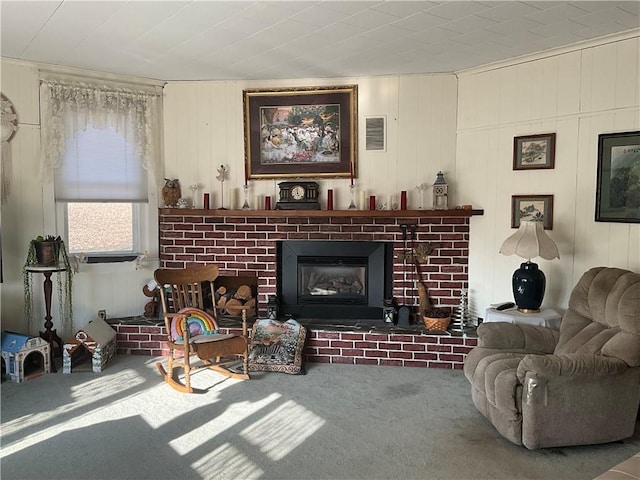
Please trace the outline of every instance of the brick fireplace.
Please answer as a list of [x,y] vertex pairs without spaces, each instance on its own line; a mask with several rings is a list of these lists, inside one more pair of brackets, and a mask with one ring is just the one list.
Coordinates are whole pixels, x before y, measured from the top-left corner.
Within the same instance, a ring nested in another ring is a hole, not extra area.
[[[414,306],[416,312],[418,304],[417,277],[413,264],[404,257],[412,248],[428,244],[434,249],[420,262],[424,282],[435,306],[453,307],[459,303],[460,289],[468,287],[468,254],[470,217],[483,214],[482,210],[360,211],[265,211],[160,209],[160,263],[163,268],[181,268],[204,263],[219,265],[223,276],[256,276],[258,281],[258,315],[265,316],[268,297],[277,293],[277,242],[293,240],[391,242],[393,246],[392,294],[397,302]],[[306,360],[320,362],[461,368],[465,355],[476,343],[475,337],[431,334],[418,328],[415,332],[350,331],[310,328]],[[119,347],[129,353],[141,353],[149,348],[137,348],[136,340],[151,348],[151,355],[163,353],[158,335],[147,326],[121,326],[119,332]],[[413,239],[403,236],[403,225],[415,232]]]

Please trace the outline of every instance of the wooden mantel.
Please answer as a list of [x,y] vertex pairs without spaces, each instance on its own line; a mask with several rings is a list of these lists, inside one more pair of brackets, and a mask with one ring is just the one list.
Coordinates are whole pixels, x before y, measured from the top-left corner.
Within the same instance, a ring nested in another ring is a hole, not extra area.
[[215,209],[169,208],[159,208],[160,215],[172,215],[189,216],[193,215],[213,217],[327,217],[395,217],[399,218],[406,217],[467,217],[483,215],[485,210],[479,209],[459,209],[437,210],[433,209],[413,210],[299,210],[237,210]]

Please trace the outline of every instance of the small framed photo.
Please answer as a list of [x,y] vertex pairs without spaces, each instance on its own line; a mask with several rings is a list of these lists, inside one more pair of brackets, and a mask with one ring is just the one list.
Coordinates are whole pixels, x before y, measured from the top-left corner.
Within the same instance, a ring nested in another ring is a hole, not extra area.
[[513,170],[549,169],[553,169],[555,165],[555,151],[556,133],[550,133],[548,134],[543,134],[526,136],[514,137],[513,162]]
[[596,204],[595,221],[606,222],[640,223],[640,131],[631,132],[604,134],[599,134],[598,150]]
[[553,195],[513,195],[511,209],[511,228],[519,228],[521,220],[526,220],[541,221],[545,230],[551,230],[553,227]]

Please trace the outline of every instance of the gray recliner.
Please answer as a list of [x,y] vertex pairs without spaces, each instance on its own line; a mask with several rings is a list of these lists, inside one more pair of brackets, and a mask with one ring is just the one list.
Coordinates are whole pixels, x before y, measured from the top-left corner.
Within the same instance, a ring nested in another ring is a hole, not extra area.
[[471,384],[473,403],[502,435],[514,443],[533,449],[549,447],[606,443],[633,436],[640,400],[640,274],[617,268],[596,267],[586,272],[572,291],[568,308],[562,319],[560,331],[542,327],[504,323],[483,323],[478,328],[478,346],[471,351],[465,360],[464,373]]

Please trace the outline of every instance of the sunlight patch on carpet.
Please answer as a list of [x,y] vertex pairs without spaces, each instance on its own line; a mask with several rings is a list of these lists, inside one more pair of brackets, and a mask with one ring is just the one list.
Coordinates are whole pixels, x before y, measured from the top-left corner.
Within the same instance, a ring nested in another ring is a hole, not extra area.
[[193,429],[181,436],[169,442],[169,444],[179,455],[185,455],[197,448],[202,446],[207,442],[249,417],[273,402],[277,401],[282,396],[278,393],[274,393],[257,402],[249,402],[247,401],[237,402],[229,406],[226,411],[219,416],[212,419],[198,427]]
[[275,461],[283,458],[292,451],[325,424],[325,420],[290,399],[275,410],[241,432],[242,436],[249,442],[259,447],[261,451]]
[[[74,411],[96,402],[103,402],[111,396],[117,395],[121,397],[127,390],[144,383],[144,379],[133,370],[128,370],[115,374],[98,376],[89,381],[71,388],[71,397],[73,401],[51,410],[39,412],[12,420],[2,424],[3,436],[8,436],[26,428],[46,422],[51,422],[53,418],[63,415],[67,416]],[[99,408],[105,408],[102,404]],[[88,415],[90,411],[83,414]]]
[[240,479],[252,480],[260,478],[264,472],[246,456],[236,448],[228,444],[224,444],[191,465],[203,478]]

